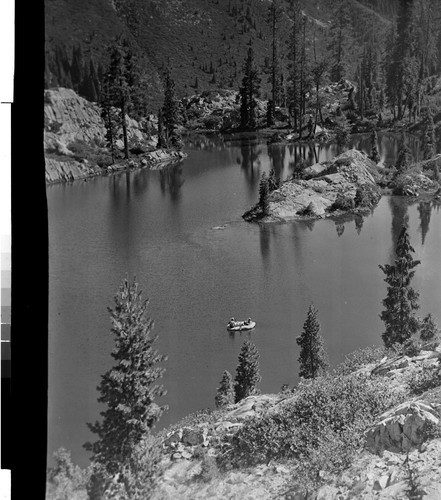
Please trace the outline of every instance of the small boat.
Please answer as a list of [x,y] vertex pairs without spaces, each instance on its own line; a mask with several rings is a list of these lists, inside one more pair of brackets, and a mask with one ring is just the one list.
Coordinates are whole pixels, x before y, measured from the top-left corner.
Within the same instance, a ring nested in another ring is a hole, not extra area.
[[236,321],[232,322],[230,321],[227,325],[227,330],[232,331],[244,331],[251,330],[255,328],[256,324],[254,321],[248,320],[247,322],[245,321]]

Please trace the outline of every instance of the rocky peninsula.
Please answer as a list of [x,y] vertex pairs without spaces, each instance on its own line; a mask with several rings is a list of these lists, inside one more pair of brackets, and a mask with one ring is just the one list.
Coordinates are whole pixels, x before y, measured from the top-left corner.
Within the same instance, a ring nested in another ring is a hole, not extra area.
[[[118,160],[112,163],[106,143],[106,130],[98,104],[90,102],[77,94],[74,90],[63,88],[45,90],[44,103],[44,143],[46,184],[77,180],[110,173],[144,167],[157,168],[180,161],[187,155],[180,150],[157,149],[157,118],[152,115],[142,122],[138,122],[132,118],[127,117],[129,146],[131,154],[130,160]],[[123,142],[121,138],[116,141],[116,145],[119,150],[123,150]]]
[[314,164],[303,171],[302,179],[292,179],[285,182],[277,189],[268,194],[268,209],[264,214],[259,203],[242,216],[246,221],[274,222],[282,222],[307,217],[322,218],[340,214],[349,211],[356,213],[363,212],[372,208],[376,205],[381,196],[377,183],[380,176],[378,167],[365,153],[355,150],[349,150],[336,157],[332,161]]

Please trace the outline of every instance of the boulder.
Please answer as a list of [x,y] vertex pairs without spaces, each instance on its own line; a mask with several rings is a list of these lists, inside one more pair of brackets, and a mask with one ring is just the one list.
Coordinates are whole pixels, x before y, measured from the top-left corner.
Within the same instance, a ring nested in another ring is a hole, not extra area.
[[182,444],[189,446],[194,446],[204,444],[206,433],[206,429],[201,428],[197,429],[185,428],[182,431]]
[[305,179],[316,177],[317,177],[324,174],[328,168],[330,163],[324,162],[320,163],[318,163],[311,165],[311,166],[304,169],[302,174]]
[[412,401],[404,403],[385,413],[380,417],[380,421],[366,432],[366,448],[373,453],[378,454],[382,454],[385,449],[394,452],[406,452],[420,445],[424,438],[422,430],[427,423],[438,425],[440,421],[438,413],[434,406],[423,401]]
[[401,356],[391,359],[382,360],[382,362],[371,371],[371,375],[378,375],[383,376],[392,371],[395,370],[404,368],[408,366],[410,361],[407,356]]
[[182,429],[178,429],[180,430],[168,434],[167,438],[164,440],[163,445],[166,446],[174,446],[181,441],[182,437]]
[[225,415],[225,420],[244,419],[259,414],[277,404],[282,399],[280,395],[254,395],[246,398],[236,404],[234,409]]

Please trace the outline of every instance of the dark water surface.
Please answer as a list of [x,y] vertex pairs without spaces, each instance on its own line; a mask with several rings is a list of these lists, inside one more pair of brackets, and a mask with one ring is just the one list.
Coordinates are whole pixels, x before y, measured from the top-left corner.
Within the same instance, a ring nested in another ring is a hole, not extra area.
[[[154,319],[159,351],[169,355],[163,382],[169,393],[162,401],[171,407],[161,420],[161,428],[198,409],[214,406],[214,396],[224,369],[234,373],[244,334],[229,335],[224,326],[229,318],[254,318],[258,327],[250,334],[259,349],[263,392],[277,392],[284,383],[295,384],[298,379],[298,348],[294,339],[300,334],[310,302],[316,305],[331,363],[336,364],[354,349],[380,343],[382,324],[378,317],[386,289],[378,264],[390,262],[402,221],[409,216],[411,241],[423,265],[417,268],[414,284],[421,293],[421,316],[431,312],[441,321],[440,283],[441,211],[432,204],[415,203],[411,205],[397,198],[383,197],[373,214],[363,220],[300,222],[262,226],[245,223],[240,215],[256,202],[260,175],[273,165],[283,180],[292,173],[293,163],[301,154],[310,161],[327,159],[337,154],[334,145],[317,151],[283,146],[267,147],[263,140],[238,139],[227,141],[197,137],[187,142],[188,158],[181,165],[161,171],[145,170],[48,187],[50,242],[50,278],[48,455],[61,446],[71,450],[74,462],[87,466],[88,456],[81,444],[93,438],[86,425],[100,417],[96,388],[102,375],[112,364],[110,353],[113,344],[107,310],[124,275],[135,275],[150,303],[149,314]],[[398,142],[393,135],[381,137],[380,154],[388,161],[394,161]],[[353,140],[357,148],[369,147],[365,137]]]

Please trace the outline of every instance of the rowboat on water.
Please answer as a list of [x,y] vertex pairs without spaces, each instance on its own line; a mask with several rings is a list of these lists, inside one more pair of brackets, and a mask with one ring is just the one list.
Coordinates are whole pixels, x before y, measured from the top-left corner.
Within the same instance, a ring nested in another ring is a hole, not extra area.
[[252,330],[256,325],[256,323],[249,318],[248,320],[244,321],[235,321],[233,318],[227,325],[227,330],[232,331],[241,331]]

